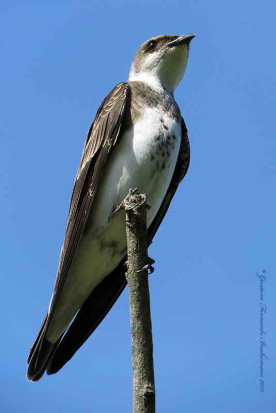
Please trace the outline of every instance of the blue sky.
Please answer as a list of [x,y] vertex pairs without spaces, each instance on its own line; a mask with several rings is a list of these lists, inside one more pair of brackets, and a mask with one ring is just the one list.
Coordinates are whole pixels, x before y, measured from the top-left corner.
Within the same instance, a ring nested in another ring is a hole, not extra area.
[[[101,325],[68,365],[58,375],[46,376],[36,384],[26,382],[26,357],[47,308],[53,284],[74,177],[88,128],[101,101],[115,84],[126,79],[132,57],[141,43],[154,35],[196,33],[197,37],[192,43],[187,72],[175,95],[188,126],[192,152],[190,169],[150,250],[150,255],[156,259],[155,272],[150,279],[158,412],[214,413],[240,411],[275,412],[276,339],[275,190],[276,155],[275,150],[275,5],[271,2],[232,1],[228,2],[195,0],[131,1],[1,1],[0,5],[1,71],[1,152],[1,297],[1,411],[18,413],[47,412],[130,412],[132,403],[131,360],[129,329],[128,296],[126,291]],[[264,295],[266,341],[264,367],[264,393],[259,392],[260,322],[259,280],[255,275],[267,270]]]

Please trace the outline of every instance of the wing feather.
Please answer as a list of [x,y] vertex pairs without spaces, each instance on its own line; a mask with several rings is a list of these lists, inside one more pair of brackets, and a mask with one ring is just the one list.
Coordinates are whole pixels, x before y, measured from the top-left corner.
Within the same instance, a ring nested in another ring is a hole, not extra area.
[[116,143],[123,121],[130,88],[128,83],[120,83],[114,88],[104,100],[98,110],[94,121],[89,130],[79,167],[77,173],[70,204],[64,242],[61,252],[55,286],[49,309],[36,340],[32,346],[28,360],[28,378],[35,381],[41,377],[46,367],[50,357],[58,343],[49,343],[46,337],[46,332],[62,291],[66,277],[70,269],[77,247],[86,224],[89,213],[94,200],[95,196],[102,173],[110,151]]
[[[81,308],[70,326],[57,346],[47,367],[47,374],[53,374],[60,370],[73,356],[75,353],[89,337],[97,327],[112,307],[126,286],[125,269],[124,264],[127,258],[125,257],[113,272],[109,275],[94,289]],[[159,209],[157,214],[148,231],[149,244],[153,238],[161,223],[167,211],[178,186],[186,174],[189,166],[190,158],[190,146],[185,122],[182,117],[182,137],[180,149],[174,173],[165,197]]]
[[103,102],[98,110],[94,121],[89,131],[79,168],[78,169],[70,204],[66,228],[64,243],[61,254],[58,270],[58,274],[50,311],[54,311],[56,305],[63,287],[65,280],[72,263],[77,247],[86,224],[89,214],[108,155],[111,149],[115,145],[121,127],[130,86],[126,83],[120,83],[113,89]]

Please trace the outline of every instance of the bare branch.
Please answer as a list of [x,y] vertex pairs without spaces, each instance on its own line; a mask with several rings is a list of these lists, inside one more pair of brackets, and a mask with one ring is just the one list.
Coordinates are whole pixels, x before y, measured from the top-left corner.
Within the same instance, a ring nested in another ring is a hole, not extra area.
[[148,256],[147,251],[148,244],[147,240],[146,219],[146,210],[148,206],[146,203],[146,196],[138,193],[136,189],[130,191],[124,202],[124,207],[126,211],[126,227],[128,258],[128,268],[126,276],[129,288],[130,300],[131,333],[132,343],[133,391],[134,389],[133,409],[134,413],[155,413],[155,396],[154,379],[153,356],[152,332],[150,308],[150,300],[148,282],[148,272],[153,262]]

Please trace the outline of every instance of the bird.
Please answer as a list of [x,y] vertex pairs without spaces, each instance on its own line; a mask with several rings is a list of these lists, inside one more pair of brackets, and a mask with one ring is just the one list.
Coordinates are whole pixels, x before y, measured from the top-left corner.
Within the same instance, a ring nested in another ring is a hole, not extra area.
[[54,289],[47,312],[37,337],[29,352],[27,378],[31,381],[38,381],[44,373],[53,374],[59,371],[72,357],[98,326],[116,301],[126,286],[125,270],[126,254],[125,215],[119,207],[131,188],[136,188],[147,196],[147,202],[150,206],[147,215],[147,237],[150,244],[168,209],[172,199],[189,166],[190,158],[190,148],[186,125],[174,97],[174,92],[185,72],[189,54],[189,45],[195,34],[185,35],[158,35],[143,43],[134,56],[130,69],[128,81],[117,84],[102,102],[89,129],[75,181],[70,203],[63,245],[61,249]]

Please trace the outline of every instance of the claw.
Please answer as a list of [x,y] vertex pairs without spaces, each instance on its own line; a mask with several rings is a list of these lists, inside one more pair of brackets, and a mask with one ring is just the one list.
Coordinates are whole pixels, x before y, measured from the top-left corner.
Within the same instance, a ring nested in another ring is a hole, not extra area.
[[136,270],[137,273],[139,273],[146,270],[150,272],[148,273],[151,274],[154,272],[154,268],[152,264],[156,263],[155,262],[155,260],[149,257],[148,256],[148,261],[150,261],[139,270]]

